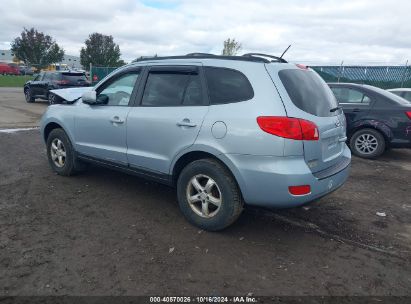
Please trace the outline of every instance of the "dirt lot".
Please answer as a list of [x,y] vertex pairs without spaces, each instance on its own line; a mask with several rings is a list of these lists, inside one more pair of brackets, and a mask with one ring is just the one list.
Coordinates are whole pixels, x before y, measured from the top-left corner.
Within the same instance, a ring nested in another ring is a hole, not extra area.
[[47,107],[47,102],[38,99],[35,103],[26,103],[24,97],[23,92],[23,88],[0,88],[0,129],[7,128],[32,127],[38,126],[39,120],[41,115]]
[[[411,200],[408,191],[411,178],[411,150],[393,150],[377,161],[353,159],[351,178],[342,188],[330,195],[305,207],[279,211],[247,209],[236,224],[221,233],[207,233],[190,226],[180,214],[173,189],[119,173],[95,167],[76,177],[66,178],[53,174],[48,165],[44,146],[37,129],[9,134],[0,132],[0,295],[245,295],[249,293],[262,295],[411,295]],[[19,113],[18,107],[25,104],[20,100],[13,104],[9,93],[0,90],[0,113],[5,104]],[[0,114],[0,124],[4,127],[4,117]],[[378,216],[375,212],[385,212],[385,217]],[[39,118],[34,114],[32,122]]]

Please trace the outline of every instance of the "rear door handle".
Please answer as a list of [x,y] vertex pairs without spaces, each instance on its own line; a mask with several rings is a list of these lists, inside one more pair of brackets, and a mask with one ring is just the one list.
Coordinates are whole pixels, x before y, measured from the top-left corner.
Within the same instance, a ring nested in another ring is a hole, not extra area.
[[354,111],[352,112],[360,112],[360,109],[356,108],[352,110]]
[[113,117],[109,120],[113,123],[120,124],[124,123],[124,120],[120,119],[119,116],[115,116]]
[[189,119],[186,118],[184,119],[180,122],[177,123],[177,126],[182,127],[194,127],[198,126],[194,123],[191,123]]

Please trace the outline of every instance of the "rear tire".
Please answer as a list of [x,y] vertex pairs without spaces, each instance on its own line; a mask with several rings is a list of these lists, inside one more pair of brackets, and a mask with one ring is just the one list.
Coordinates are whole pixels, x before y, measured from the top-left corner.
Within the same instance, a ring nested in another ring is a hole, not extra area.
[[47,154],[49,163],[53,171],[60,175],[65,176],[70,176],[75,174],[83,170],[84,166],[82,162],[78,161],[75,156],[75,152],[69,139],[67,135],[63,129],[58,128],[52,130],[49,135],[47,139]]
[[32,95],[31,89],[30,88],[26,88],[24,91],[25,97],[25,99],[27,103],[31,103],[35,102],[35,98]]
[[351,151],[355,155],[359,157],[368,159],[375,158],[383,154],[386,148],[386,144],[384,136],[378,131],[374,129],[369,128],[365,128],[357,131],[352,135],[349,143]]
[[209,231],[219,231],[231,225],[240,215],[243,209],[243,202],[240,190],[233,176],[222,164],[215,160],[211,159],[202,159],[194,161],[186,166],[179,175],[177,183],[177,193],[179,205],[182,212],[188,221],[192,224],[202,229]]

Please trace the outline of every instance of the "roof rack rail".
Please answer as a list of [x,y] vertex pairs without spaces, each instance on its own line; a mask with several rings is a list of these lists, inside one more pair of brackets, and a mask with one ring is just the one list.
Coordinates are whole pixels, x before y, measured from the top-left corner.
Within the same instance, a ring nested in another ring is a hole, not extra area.
[[[254,56],[261,57],[266,57],[272,59],[273,59],[278,62],[286,63],[288,62],[284,59],[280,57],[275,56],[261,53],[247,53],[242,55],[242,56],[249,57],[256,57]],[[274,61],[272,60],[271,60],[269,61]]]
[[213,56],[211,57],[218,56],[218,55],[213,54],[209,53],[205,53],[197,52],[195,53],[190,53],[185,55],[185,56],[192,57],[197,56],[195,57],[209,56]]
[[268,60],[265,58],[254,56],[231,56],[217,55],[205,53],[189,53],[191,54],[176,56],[155,57],[143,58],[138,58],[132,61],[133,63],[147,61],[152,61],[172,59],[210,59],[231,60],[243,61],[256,62],[268,63],[272,62],[272,60]]

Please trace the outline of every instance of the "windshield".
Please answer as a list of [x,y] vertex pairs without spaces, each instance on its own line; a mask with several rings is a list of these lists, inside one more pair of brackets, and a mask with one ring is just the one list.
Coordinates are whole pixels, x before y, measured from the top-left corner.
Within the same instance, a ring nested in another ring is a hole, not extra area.
[[331,111],[329,110],[334,109],[339,105],[334,95],[328,86],[320,76],[312,70],[290,69],[279,71],[279,76],[292,102],[300,109],[313,115],[323,117],[334,116],[338,114],[337,111]]

